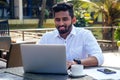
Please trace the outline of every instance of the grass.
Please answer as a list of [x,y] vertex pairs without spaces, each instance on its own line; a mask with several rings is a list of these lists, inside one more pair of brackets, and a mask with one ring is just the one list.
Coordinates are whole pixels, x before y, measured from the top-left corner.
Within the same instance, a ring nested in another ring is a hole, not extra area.
[[35,24],[10,24],[10,29],[28,29],[33,28],[37,28],[37,25]]
[[[21,22],[18,20],[9,20],[10,29],[31,29],[38,28],[38,20],[37,19],[33,20],[32,19],[30,20],[25,20],[22,22]],[[45,22],[44,22],[42,27],[40,28],[53,28],[54,26],[54,24],[53,19],[49,19]]]

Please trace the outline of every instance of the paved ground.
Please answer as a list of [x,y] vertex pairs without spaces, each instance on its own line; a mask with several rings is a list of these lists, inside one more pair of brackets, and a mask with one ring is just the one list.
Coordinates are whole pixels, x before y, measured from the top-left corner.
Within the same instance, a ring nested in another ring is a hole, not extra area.
[[116,67],[120,68],[120,52],[116,51],[117,52],[107,52],[103,53],[104,57],[104,62],[103,66],[107,66]]
[[[41,37],[42,36],[38,34],[40,33],[34,32],[26,32],[28,33],[24,33],[24,41],[33,41],[37,42]],[[11,32],[10,34],[12,41],[16,42],[20,42],[23,41],[22,34],[22,33],[18,31],[19,32]]]

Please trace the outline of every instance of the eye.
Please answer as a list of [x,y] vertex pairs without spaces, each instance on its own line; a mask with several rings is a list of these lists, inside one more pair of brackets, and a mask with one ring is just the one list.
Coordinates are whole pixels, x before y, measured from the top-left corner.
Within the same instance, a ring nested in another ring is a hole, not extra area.
[[68,17],[64,17],[63,20],[64,21],[68,21],[69,20]]
[[61,20],[58,18],[56,18],[55,21],[59,22]]

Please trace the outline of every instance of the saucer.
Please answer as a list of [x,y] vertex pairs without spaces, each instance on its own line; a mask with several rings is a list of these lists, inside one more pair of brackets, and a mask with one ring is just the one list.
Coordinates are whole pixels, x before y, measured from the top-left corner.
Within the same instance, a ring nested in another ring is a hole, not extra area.
[[71,77],[75,78],[80,77],[82,77],[87,76],[85,75],[87,74],[83,73],[79,75],[75,75],[73,74],[69,71],[68,75]]
[[68,75],[71,77],[76,77],[74,78],[79,77],[83,77],[87,75],[85,74],[78,75],[70,74]]

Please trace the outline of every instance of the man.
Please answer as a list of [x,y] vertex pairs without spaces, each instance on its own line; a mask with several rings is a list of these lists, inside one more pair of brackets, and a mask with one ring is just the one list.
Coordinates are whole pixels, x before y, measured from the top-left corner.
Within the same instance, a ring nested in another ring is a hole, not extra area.
[[87,67],[90,66],[97,66],[102,65],[103,61],[104,61],[103,57],[102,52],[95,38],[91,32],[91,31],[83,29],[84,28],[77,28],[73,25],[76,21],[76,19],[74,15],[73,6],[72,4],[68,3],[59,3],[53,6],[54,17],[54,20],[56,28],[57,29],[51,32],[47,32],[49,33],[44,34],[40,41],[39,40],[38,44],[65,44],[66,46],[67,63],[68,68],[70,68],[71,65],[76,64],[81,64]]

